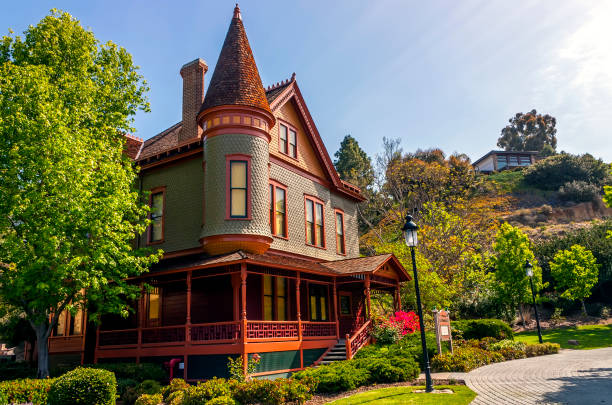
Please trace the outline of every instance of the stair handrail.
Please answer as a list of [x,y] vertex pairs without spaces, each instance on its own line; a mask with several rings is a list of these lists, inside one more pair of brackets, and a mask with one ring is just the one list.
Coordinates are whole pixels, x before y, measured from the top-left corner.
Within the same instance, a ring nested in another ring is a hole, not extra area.
[[355,349],[355,353],[352,352],[352,342],[359,336],[366,331],[370,327],[372,323],[371,318],[361,326],[353,335],[354,336],[349,336],[349,334],[346,334],[346,338],[345,342],[346,348],[346,359],[349,360],[353,357],[351,356],[356,353],[363,345],[363,343]]

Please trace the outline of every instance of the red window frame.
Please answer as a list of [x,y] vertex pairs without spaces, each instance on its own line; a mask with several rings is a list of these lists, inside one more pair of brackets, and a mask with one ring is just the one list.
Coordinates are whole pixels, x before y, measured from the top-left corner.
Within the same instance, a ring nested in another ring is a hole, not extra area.
[[[325,226],[325,203],[321,200],[313,196],[305,195],[304,203],[305,223],[305,241],[306,245],[322,249],[326,249]],[[311,201],[313,204],[314,243],[315,244],[310,243],[308,239],[308,222],[307,201]],[[322,240],[320,245],[318,244],[316,228],[317,222],[317,204],[321,205],[322,209],[321,210],[322,217],[321,220],[323,240]]]
[[[251,156],[244,154],[230,154],[226,156],[226,213],[225,220],[252,220],[251,197],[251,192],[252,188],[251,179]],[[246,216],[231,216],[231,161],[242,161],[247,163],[246,184],[247,190],[246,197]]]
[[[352,293],[347,291],[339,291],[338,294],[338,314],[342,317],[350,317],[353,315],[352,300]],[[341,307],[342,309],[341,303],[342,297],[348,297],[349,301],[349,313],[342,313]]]
[[[161,193],[162,195],[162,199],[163,203],[162,208],[161,222],[162,232],[160,240],[152,241],[152,225],[149,225],[147,232],[147,245],[154,245],[164,243],[165,239],[165,227],[166,205],[166,195],[165,197],[166,190],[166,186],[161,186],[150,189],[149,200],[149,206],[151,208],[153,200],[153,195]],[[150,221],[151,219],[152,213],[150,211],[149,216]]]
[[[279,152],[293,159],[297,160],[298,156],[298,132],[296,128],[290,124],[284,121],[279,120],[278,138]],[[282,127],[286,128],[286,137],[284,148],[281,141]],[[295,143],[291,145],[291,132],[295,133]]]
[[[270,222],[271,232],[273,236],[279,238],[289,240],[288,225],[288,211],[287,209],[288,191],[286,186],[274,180],[269,180],[269,188],[271,188],[271,192],[270,195],[271,199],[270,204]],[[284,207],[285,211],[284,220],[284,232],[285,236],[279,234],[278,230],[276,228],[276,205],[275,207],[276,195],[277,189],[281,189],[284,191],[285,195]]]
[[[336,240],[337,254],[344,256],[346,256],[346,235],[345,218],[345,214],[343,210],[339,209],[334,209],[334,221],[336,232]],[[340,252],[340,247],[338,244],[338,226],[337,216],[339,215],[341,216],[342,232],[343,230],[342,237],[342,244],[344,252]]]
[[[265,301],[264,297],[272,297],[272,317],[271,321],[279,321],[278,317],[279,311],[278,298],[283,296],[278,296],[278,287],[277,280],[282,279],[285,286],[285,293],[284,297],[285,303],[285,320],[279,322],[289,321],[291,320],[290,307],[290,287],[289,278],[285,277],[268,274],[261,274],[261,298],[262,296],[261,305],[261,316],[262,320],[266,320],[265,307]],[[265,278],[266,276],[270,277],[272,284],[272,295],[265,295]]]

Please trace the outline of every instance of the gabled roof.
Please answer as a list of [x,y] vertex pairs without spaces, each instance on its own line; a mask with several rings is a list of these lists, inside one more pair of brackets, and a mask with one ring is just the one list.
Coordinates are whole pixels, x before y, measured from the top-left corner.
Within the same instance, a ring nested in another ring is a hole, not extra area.
[[144,141],[143,145],[139,154],[136,160],[142,160],[155,155],[165,152],[178,146],[178,138],[182,125],[182,121],[176,124],[158,134]]
[[296,80],[295,74],[293,74],[290,79],[276,84],[267,88],[266,93],[270,102],[270,107],[273,112],[279,109],[290,100],[294,100],[296,108],[302,120],[308,136],[322,166],[335,189],[359,201],[365,200],[358,187],[340,179],[338,174],[310,113],[307,107]]
[[229,28],[200,112],[213,107],[223,105],[241,105],[260,108],[270,113],[270,108],[244,27],[241,18],[240,11],[237,4]]

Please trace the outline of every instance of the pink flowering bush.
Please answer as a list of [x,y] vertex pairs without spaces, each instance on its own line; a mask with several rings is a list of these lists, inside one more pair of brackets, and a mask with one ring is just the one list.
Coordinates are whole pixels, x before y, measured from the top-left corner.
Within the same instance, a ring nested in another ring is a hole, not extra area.
[[419,330],[419,317],[413,312],[398,311],[387,319],[382,318],[375,321],[375,323],[372,335],[379,344],[394,344],[407,334],[411,334],[418,330]]

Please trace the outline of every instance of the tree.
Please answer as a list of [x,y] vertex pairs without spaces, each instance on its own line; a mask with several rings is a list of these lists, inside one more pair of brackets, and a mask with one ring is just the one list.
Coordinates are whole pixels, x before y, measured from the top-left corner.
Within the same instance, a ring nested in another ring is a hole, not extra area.
[[0,39],[0,212],[0,232],[2,236],[0,254],[0,295],[6,304],[23,313],[36,333],[38,352],[38,376],[48,376],[48,357],[47,340],[61,313],[66,310],[74,313],[90,304],[100,313],[128,314],[127,300],[136,298],[140,293],[138,286],[128,284],[125,278],[142,274],[160,256],[132,248],[133,237],[145,231],[148,210],[136,188],[137,173],[132,163],[124,154],[124,133],[132,131],[131,124],[136,110],[149,110],[145,94],[147,87],[127,51],[110,42],[102,44],[74,18],[67,13],[52,10],[50,15],[25,31],[24,37],[9,35]]
[[[556,149],[557,142],[556,135],[556,119],[548,114],[541,115],[534,109],[527,113],[518,113],[513,117],[508,120],[510,124],[501,130],[501,135],[498,139],[497,145],[502,148],[508,151],[540,151],[545,150],[545,153],[549,154]],[[549,144],[550,148],[544,146]]]
[[543,288],[541,269],[535,259],[528,236],[518,228],[504,222],[497,234],[493,247],[495,254],[492,259],[492,263],[495,270],[495,275],[497,295],[500,302],[505,307],[510,319],[515,308],[519,308],[519,313],[524,325],[524,320],[520,305],[530,301],[531,295],[529,284],[529,280],[524,268],[527,259],[533,264],[533,281],[536,292]]
[[587,316],[584,300],[591,295],[591,290],[598,281],[599,266],[592,252],[579,245],[574,245],[568,250],[563,250],[558,252],[550,264],[551,273],[556,283],[556,288],[563,291],[560,296],[573,301],[578,300],[581,302],[583,315]]
[[591,154],[576,155],[568,154],[562,153],[543,159],[524,170],[524,183],[546,190],[557,190],[561,187],[575,181],[579,181],[590,184],[596,185],[600,190],[603,185],[610,181],[609,166],[600,159],[594,158]]
[[339,150],[333,155],[337,158],[334,162],[335,167],[342,179],[359,187],[364,191],[368,188],[372,186],[374,179],[374,172],[370,158],[351,135],[346,135],[341,143]]

